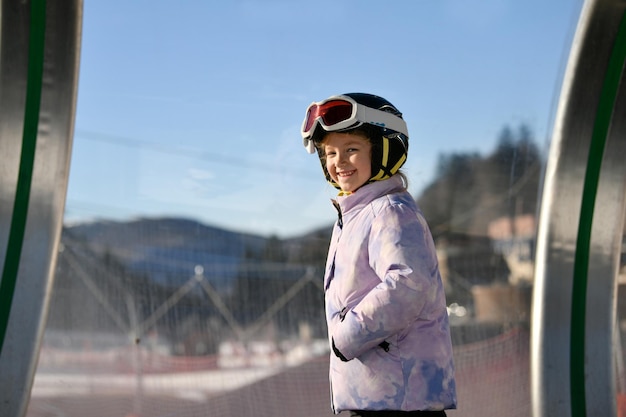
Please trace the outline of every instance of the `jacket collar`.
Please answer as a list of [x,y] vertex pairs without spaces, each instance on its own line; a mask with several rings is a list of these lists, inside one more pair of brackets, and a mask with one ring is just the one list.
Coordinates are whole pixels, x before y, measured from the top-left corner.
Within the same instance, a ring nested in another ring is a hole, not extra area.
[[370,203],[377,198],[392,193],[404,191],[405,189],[403,181],[400,175],[394,175],[388,179],[374,182],[364,185],[356,191],[348,195],[339,195],[336,199],[336,205],[340,208],[342,213],[345,214],[358,207],[362,207]]

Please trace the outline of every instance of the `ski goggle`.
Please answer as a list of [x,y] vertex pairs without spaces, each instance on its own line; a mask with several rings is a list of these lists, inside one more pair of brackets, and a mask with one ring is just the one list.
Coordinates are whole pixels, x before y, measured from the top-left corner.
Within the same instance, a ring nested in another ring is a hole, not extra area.
[[339,95],[341,96],[334,96],[322,101],[312,103],[308,108],[301,129],[301,133],[305,147],[309,153],[315,153],[315,147],[312,138],[318,124],[327,132],[339,131],[347,128],[360,126],[361,124],[366,123],[391,130],[408,136],[408,130],[406,124],[403,119],[391,113],[375,109],[358,104],[355,100],[348,96]]

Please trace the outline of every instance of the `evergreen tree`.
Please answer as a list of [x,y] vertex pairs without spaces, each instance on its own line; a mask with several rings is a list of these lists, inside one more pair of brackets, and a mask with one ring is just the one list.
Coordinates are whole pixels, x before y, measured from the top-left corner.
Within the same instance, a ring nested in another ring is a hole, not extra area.
[[536,210],[542,160],[531,131],[527,125],[522,124],[516,131],[506,125],[499,134],[495,150],[485,158],[476,153],[456,153],[439,156],[435,179],[418,198],[418,202],[432,229],[435,237],[447,235],[451,233],[465,233],[484,236],[491,221],[504,216],[515,217],[524,214],[533,214]]

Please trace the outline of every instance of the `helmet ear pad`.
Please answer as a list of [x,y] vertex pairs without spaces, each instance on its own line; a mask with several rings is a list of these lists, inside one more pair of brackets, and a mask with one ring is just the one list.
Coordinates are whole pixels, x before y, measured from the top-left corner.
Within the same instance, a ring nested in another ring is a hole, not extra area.
[[381,131],[377,140],[372,140],[372,177],[370,181],[384,180],[397,173],[404,164],[407,158],[408,146],[408,141],[403,138],[404,135],[395,133],[385,137]]

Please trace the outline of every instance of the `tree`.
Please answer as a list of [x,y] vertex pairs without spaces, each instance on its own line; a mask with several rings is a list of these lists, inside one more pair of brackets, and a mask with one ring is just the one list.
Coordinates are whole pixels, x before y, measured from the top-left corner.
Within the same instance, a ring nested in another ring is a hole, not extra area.
[[476,153],[466,154],[454,153],[449,155],[440,155],[437,167],[437,178],[425,191],[419,199],[419,204],[430,224],[431,228],[435,234],[446,233],[452,229],[463,229],[467,228],[465,213],[473,209],[472,204],[475,199],[472,194],[475,190],[480,189],[480,184],[477,184],[476,169],[482,158]]
[[542,162],[539,151],[533,140],[532,131],[523,123],[516,131],[506,125],[499,134],[496,147],[490,155],[483,157],[476,153],[455,153],[439,156],[435,179],[418,198],[418,202],[428,221],[435,236],[443,236],[453,233],[466,233],[478,235],[485,235],[490,222],[499,217],[534,213],[536,209],[541,167]]

